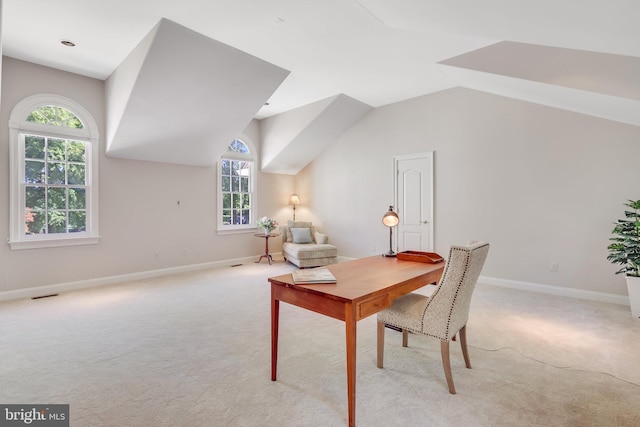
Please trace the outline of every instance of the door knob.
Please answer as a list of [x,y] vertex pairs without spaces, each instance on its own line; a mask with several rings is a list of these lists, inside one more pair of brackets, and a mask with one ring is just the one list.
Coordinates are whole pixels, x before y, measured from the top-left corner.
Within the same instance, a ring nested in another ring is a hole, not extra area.
[[425,220],[421,222],[424,224],[427,224],[428,222],[429,221]]

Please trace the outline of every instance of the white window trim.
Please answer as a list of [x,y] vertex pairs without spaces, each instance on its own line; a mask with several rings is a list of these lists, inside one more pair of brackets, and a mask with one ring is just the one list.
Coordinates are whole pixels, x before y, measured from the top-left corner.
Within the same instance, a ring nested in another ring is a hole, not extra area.
[[[99,136],[97,124],[90,113],[83,107],[71,99],[53,94],[40,94],[25,98],[16,105],[12,111],[9,122],[10,140],[10,225],[9,242],[10,248],[14,250],[97,244],[100,238],[99,231],[98,205],[99,197],[98,192]],[[32,132],[44,136],[60,136],[89,142],[86,147],[88,160],[86,165],[88,169],[86,185],[90,187],[90,194],[86,201],[87,205],[87,231],[73,234],[28,236],[24,234],[24,195],[21,190],[22,184],[21,180],[24,176],[24,140],[20,134]],[[77,115],[83,121],[84,129],[75,129],[25,121],[30,112],[46,105],[56,105],[67,109]]]
[[[217,163],[216,171],[217,201],[216,213],[217,219],[217,235],[252,233],[258,232],[256,224],[257,218],[257,169],[256,165],[257,161],[257,154],[254,143],[245,135],[240,135],[235,139],[239,139],[249,147],[250,154],[226,151],[221,156]],[[251,209],[249,224],[237,225],[223,225],[222,205],[223,201],[221,184],[222,168],[222,159],[239,160],[245,160],[251,162],[251,167],[250,172],[251,176],[250,183],[250,192],[252,196]]]

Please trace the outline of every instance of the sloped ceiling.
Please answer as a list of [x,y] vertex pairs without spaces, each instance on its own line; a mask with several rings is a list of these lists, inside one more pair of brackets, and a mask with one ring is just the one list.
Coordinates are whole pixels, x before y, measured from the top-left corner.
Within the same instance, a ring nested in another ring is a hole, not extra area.
[[162,19],[107,80],[107,154],[113,157],[207,166],[214,164],[218,156],[238,134],[242,132],[258,111],[287,76],[287,71],[195,32],[169,20]]
[[459,80],[467,87],[518,98],[533,102],[557,106],[569,110],[640,126],[640,57],[610,54],[503,41],[474,51],[441,61],[440,64],[457,68],[446,70],[451,75],[457,75]]
[[260,127],[262,137],[261,170],[268,172],[295,175],[318,155],[341,134],[350,127],[373,107],[342,94],[305,106],[261,120]]
[[[5,0],[3,6],[2,48],[5,55],[105,80],[115,72],[163,16],[207,37],[291,72],[269,97],[269,105],[260,107],[253,115],[258,121],[292,111],[288,118],[277,120],[291,126],[289,143],[264,133],[270,153],[264,160],[265,168],[275,170],[297,169],[288,150],[299,156],[299,141],[308,140],[300,123],[292,123],[295,111],[342,94],[374,108],[410,98],[460,86],[640,126],[637,62],[640,57],[640,3],[636,0],[483,0],[442,1],[438,0],[270,0],[184,0],[177,2],[114,0],[93,3],[85,0]],[[147,67],[144,56],[122,67],[140,70],[139,77],[153,76],[143,83],[128,75],[121,86],[130,102],[114,96],[109,127],[112,153],[146,158],[166,148],[145,149],[139,142],[126,142],[125,134],[136,135],[134,118],[145,108],[135,104],[166,99],[144,85],[159,87],[159,92],[171,97],[176,93],[160,88],[164,85],[180,85],[193,80],[208,81],[215,74],[174,70],[181,78],[162,77],[158,69],[172,69],[181,62],[150,58]],[[147,132],[169,132],[178,124],[185,133],[187,128],[161,114],[145,122]],[[198,63],[204,46],[184,44],[170,48]],[[211,147],[189,142],[183,148],[206,158]],[[77,47],[67,48],[59,43],[65,38],[74,41]],[[246,111],[255,110],[257,99],[250,99]],[[272,125],[281,136],[284,125]],[[317,122],[302,115],[310,126]],[[194,133],[188,137],[193,140],[202,136]]]

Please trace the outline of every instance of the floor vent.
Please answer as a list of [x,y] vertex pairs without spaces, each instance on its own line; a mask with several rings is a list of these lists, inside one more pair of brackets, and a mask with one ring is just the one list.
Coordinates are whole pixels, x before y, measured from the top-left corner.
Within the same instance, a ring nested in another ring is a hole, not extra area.
[[56,293],[57,294],[53,294],[38,296],[30,298],[33,300],[45,298],[54,297],[60,295]]
[[230,267],[234,267],[241,266],[244,264],[233,264],[235,265],[231,265]]

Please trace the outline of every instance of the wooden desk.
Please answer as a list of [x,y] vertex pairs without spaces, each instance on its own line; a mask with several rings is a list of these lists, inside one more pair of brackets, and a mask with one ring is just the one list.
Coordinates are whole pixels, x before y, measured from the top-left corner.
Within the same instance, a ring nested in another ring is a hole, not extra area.
[[272,381],[276,381],[278,343],[279,303],[283,301],[345,322],[346,330],[346,354],[349,426],[355,426],[356,352],[356,322],[389,307],[394,299],[431,283],[437,283],[442,276],[445,263],[431,264],[375,256],[331,265],[326,267],[333,273],[337,280],[337,284],[294,285],[291,274],[268,278],[271,286]]

